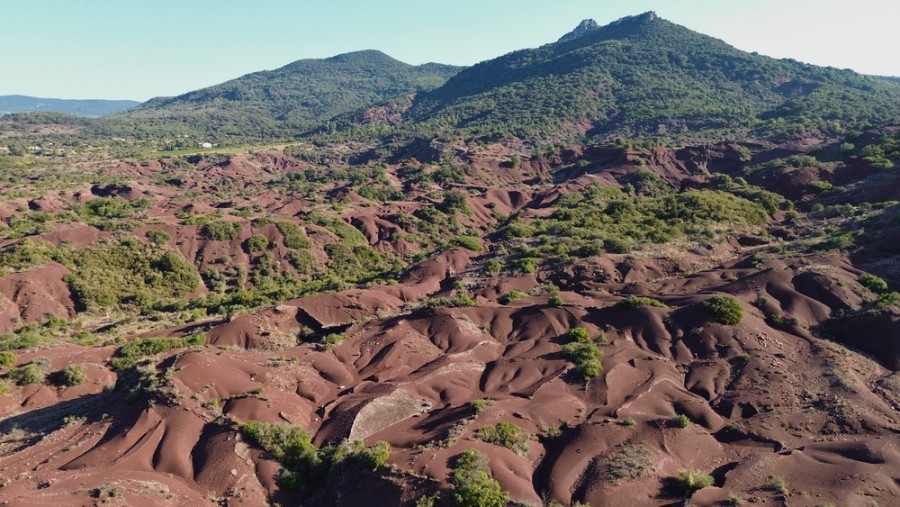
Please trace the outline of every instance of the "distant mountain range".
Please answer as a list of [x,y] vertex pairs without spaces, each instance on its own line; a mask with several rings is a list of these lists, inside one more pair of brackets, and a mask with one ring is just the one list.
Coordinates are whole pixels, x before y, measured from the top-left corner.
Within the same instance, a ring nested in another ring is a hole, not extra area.
[[123,116],[136,119],[171,120],[182,123],[208,134],[224,136],[279,137],[286,131],[297,133],[311,129],[338,115],[385,101],[401,95],[436,88],[459,71],[459,67],[431,63],[415,66],[398,61],[379,51],[365,50],[323,59],[299,60],[276,70],[253,73],[221,84],[169,98],[154,98]]
[[159,137],[195,134],[214,141],[233,141],[301,138],[314,134],[357,136],[396,134],[402,138],[440,135],[557,137],[561,134],[599,138],[660,136],[689,138],[741,132],[765,136],[828,130],[833,131],[900,122],[900,80],[747,53],[718,40],[665,20],[650,12],[602,25],[587,19],[557,41],[534,49],[524,49],[465,68],[437,64],[409,65],[372,49],[321,59],[301,60],[275,70],[253,73],[227,82],[174,97],[154,99],[93,124],[94,133]]
[[41,98],[19,95],[0,96],[0,115],[14,113],[41,112],[60,112],[85,117],[101,117],[126,110],[140,104],[140,102],[127,100],[102,100],[98,99],[78,100]]
[[476,65],[458,73],[438,89],[418,95],[404,117],[407,122],[444,125],[478,134],[549,132],[574,124],[600,135],[656,135],[711,129],[756,128],[786,131],[823,127],[835,122],[844,126],[900,120],[900,88],[894,80],[861,75],[851,71],[803,64],[793,60],[780,60],[740,51],[722,41],[674,24],[649,12],[600,27],[588,19],[558,41],[535,49],[520,50]]

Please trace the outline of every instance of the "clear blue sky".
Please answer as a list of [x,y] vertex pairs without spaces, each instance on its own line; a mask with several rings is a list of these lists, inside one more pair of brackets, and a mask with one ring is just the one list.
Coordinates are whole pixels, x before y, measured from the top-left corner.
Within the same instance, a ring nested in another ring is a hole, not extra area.
[[444,2],[421,0],[0,0],[0,93],[65,98],[100,98],[145,100],[153,96],[172,95],[215,84],[253,71],[276,68],[298,59],[326,57],[359,49],[378,49],[402,61],[415,64],[431,61],[467,66],[520,48],[535,47],[557,39],[587,17],[604,24],[624,16],[654,10],[662,17],[723,40],[743,50],[873,74],[900,75],[900,0],[456,0]]

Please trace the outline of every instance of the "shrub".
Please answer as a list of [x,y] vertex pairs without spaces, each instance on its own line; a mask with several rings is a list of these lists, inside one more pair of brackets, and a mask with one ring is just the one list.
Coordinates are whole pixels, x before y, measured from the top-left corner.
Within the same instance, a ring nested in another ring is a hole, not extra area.
[[677,414],[679,415],[674,416],[668,420],[668,424],[670,427],[681,428],[685,428],[689,425],[691,421],[686,415],[682,414]]
[[490,274],[499,274],[502,270],[502,265],[497,259],[492,259],[485,262],[483,269],[484,269],[485,273]]
[[289,489],[301,489],[307,492],[314,491],[323,485],[328,474],[339,467],[351,465],[368,470],[379,468],[385,464],[390,454],[389,444],[380,441],[368,448],[361,440],[335,445],[331,445],[316,449],[308,433],[299,426],[273,424],[256,421],[250,421],[240,427],[243,433],[266,451],[275,460],[285,467],[280,477],[283,486]]
[[470,405],[476,415],[480,414],[485,409],[486,405],[486,401],[482,399],[478,399],[480,400],[475,400],[470,403]]
[[17,361],[17,357],[14,353],[6,351],[2,351],[0,354],[0,367],[9,367],[15,365]]
[[447,308],[456,308],[473,307],[476,303],[469,295],[462,293],[457,293],[450,297],[430,298],[423,302],[420,307],[424,309]]
[[524,292],[516,290],[514,290],[502,295],[498,298],[498,302],[502,304],[508,304],[512,301],[524,298],[528,296],[528,294]]
[[156,246],[161,246],[165,244],[170,240],[170,236],[166,233],[161,231],[155,231],[151,230],[146,233],[146,237],[150,243]]
[[452,214],[458,211],[466,215],[471,215],[472,213],[467,204],[467,196],[466,192],[460,191],[445,191],[443,202],[439,206],[440,210],[447,214]]
[[508,495],[502,491],[498,482],[493,479],[486,457],[476,450],[470,449],[465,451],[457,457],[453,466],[454,470],[451,480],[454,487],[453,496],[454,504],[458,507],[506,507],[509,501]]
[[728,296],[721,295],[714,296],[704,301],[704,307],[709,315],[718,323],[726,325],[735,325],[741,322],[742,318],[742,310],[738,301],[734,297]]
[[33,361],[21,367],[11,370],[8,375],[9,379],[17,385],[21,386],[39,383],[43,383],[45,381],[46,375],[43,365]]
[[602,352],[596,344],[591,339],[587,329],[580,327],[569,329],[567,336],[572,341],[563,347],[563,352],[567,359],[576,364],[575,374],[584,381],[588,381],[600,375],[603,370],[602,365],[599,360],[602,356]]
[[786,480],[782,477],[774,475],[768,477],[768,481],[766,485],[766,489],[778,492],[782,495],[788,495],[789,489]]
[[335,347],[341,343],[347,338],[342,335],[336,333],[332,333],[327,335],[323,338],[321,342],[323,347],[327,350],[331,350]]
[[461,236],[455,239],[455,243],[458,245],[475,252],[480,252],[484,250],[478,239],[474,237],[470,236]]
[[284,237],[284,245],[289,248],[296,249],[307,249],[312,246],[312,242],[307,238],[302,230],[298,225],[291,222],[281,221],[275,225]]
[[206,338],[205,333],[199,333],[182,338],[174,337],[151,337],[135,339],[129,342],[118,350],[115,358],[110,359],[110,363],[115,370],[120,371],[128,368],[134,365],[142,359],[146,357],[156,355],[173,349],[204,345]]
[[707,473],[699,470],[691,469],[683,469],[678,472],[677,484],[683,493],[687,495],[699,490],[713,485],[715,481],[713,477]]
[[269,243],[268,239],[264,236],[260,235],[254,235],[247,239],[244,244],[245,248],[248,253],[254,253],[264,251],[269,248]]
[[236,222],[227,222],[215,221],[207,224],[203,226],[202,233],[207,237],[214,240],[232,240],[238,238],[243,228],[243,224]]
[[87,381],[87,377],[83,366],[79,364],[71,364],[62,370],[62,380],[65,386],[73,386],[81,384]]
[[632,295],[631,295],[617,302],[615,306],[621,308],[636,309],[645,306],[664,308],[669,308],[666,304],[652,298]]
[[0,380],[0,396],[2,396],[8,394],[11,390],[11,385],[8,381]]
[[733,494],[729,494],[726,498],[725,503],[730,506],[740,506],[744,504],[743,500],[739,497]]
[[548,299],[548,305],[556,307],[560,307],[564,305],[564,302],[562,298],[559,294],[552,294]]
[[888,286],[884,279],[868,273],[865,273],[858,278],[859,283],[873,292],[881,294],[887,292]]
[[524,455],[528,450],[528,437],[523,430],[513,423],[506,421],[483,427],[479,431],[479,437],[484,441],[488,443],[508,448]]
[[582,327],[576,327],[568,330],[567,335],[568,339],[572,341],[579,342],[586,342],[590,341],[590,337],[589,333],[587,329]]

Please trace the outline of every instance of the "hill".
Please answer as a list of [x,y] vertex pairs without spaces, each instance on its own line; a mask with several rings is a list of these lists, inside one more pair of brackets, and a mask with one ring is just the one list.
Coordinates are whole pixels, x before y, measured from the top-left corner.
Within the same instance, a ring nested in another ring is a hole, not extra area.
[[674,135],[705,130],[751,130],[769,133],[792,133],[900,120],[900,87],[895,80],[861,75],[851,71],[826,68],[744,52],[716,39],[662,19],[651,12],[619,20],[600,28],[590,19],[555,43],[518,51],[466,68],[434,91],[418,95],[404,117],[418,131],[459,129],[481,135],[553,132],[572,126],[599,136],[635,135]]
[[133,111],[121,115],[121,119],[160,121],[167,120],[184,124],[207,135],[220,138],[231,136],[257,138],[283,137],[286,133],[295,134],[325,123],[336,115],[388,100],[396,96],[438,87],[458,71],[458,67],[431,63],[417,66],[406,64],[374,49],[338,55],[325,59],[303,59],[275,70],[253,73],[218,85],[190,92],[176,97],[152,99]]
[[129,109],[140,104],[140,102],[127,100],[78,100],[42,98],[18,95],[0,96],[0,116],[12,113],[45,112],[58,112],[87,117],[102,117]]

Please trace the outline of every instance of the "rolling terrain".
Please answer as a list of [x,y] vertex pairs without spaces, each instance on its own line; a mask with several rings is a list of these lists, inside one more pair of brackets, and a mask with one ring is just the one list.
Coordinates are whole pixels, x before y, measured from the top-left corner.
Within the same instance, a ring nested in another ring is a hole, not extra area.
[[[0,505],[541,505],[652,506],[695,505],[887,506],[900,502],[900,245],[900,88],[892,81],[748,54],[647,13],[601,27],[587,21],[557,42],[461,69],[433,66],[410,67],[374,51],[304,62],[170,99],[156,99],[126,116],[100,121],[22,115],[0,121],[0,145],[43,147],[0,154]],[[258,119],[260,129],[245,133],[266,145],[152,153],[171,135],[156,122],[173,122],[236,138]],[[319,88],[351,76],[359,80],[338,98]],[[277,97],[316,95],[320,102],[288,106]],[[313,75],[300,89],[284,80]],[[361,76],[369,64],[381,73],[369,81]]]

